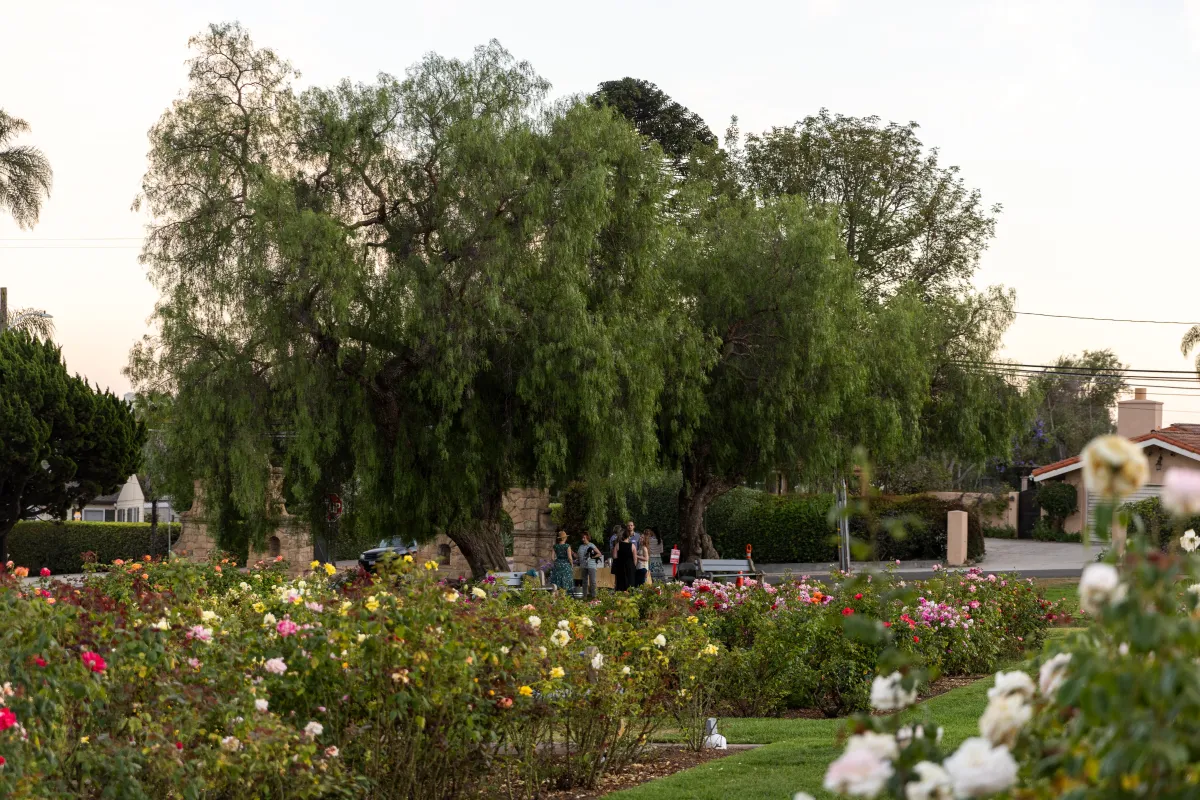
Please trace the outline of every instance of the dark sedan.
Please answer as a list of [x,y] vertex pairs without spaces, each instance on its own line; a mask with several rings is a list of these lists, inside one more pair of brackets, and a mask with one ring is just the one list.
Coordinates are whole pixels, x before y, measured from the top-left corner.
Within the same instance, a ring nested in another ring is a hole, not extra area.
[[358,561],[360,566],[368,572],[373,572],[377,563],[387,554],[391,553],[398,557],[408,554],[416,555],[418,547],[415,541],[407,540],[401,537],[391,537],[383,540],[375,547],[360,554]]

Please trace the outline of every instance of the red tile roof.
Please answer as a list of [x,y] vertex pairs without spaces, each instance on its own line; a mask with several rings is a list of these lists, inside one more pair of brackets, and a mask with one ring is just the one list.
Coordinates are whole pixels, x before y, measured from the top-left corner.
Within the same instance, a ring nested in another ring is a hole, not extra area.
[[[1157,429],[1141,436],[1130,439],[1134,442],[1141,442],[1156,439],[1175,446],[1196,455],[1200,461],[1200,424],[1184,423],[1176,423],[1162,429]],[[1073,465],[1080,461],[1079,455],[1039,467],[1031,472],[1034,477]]]

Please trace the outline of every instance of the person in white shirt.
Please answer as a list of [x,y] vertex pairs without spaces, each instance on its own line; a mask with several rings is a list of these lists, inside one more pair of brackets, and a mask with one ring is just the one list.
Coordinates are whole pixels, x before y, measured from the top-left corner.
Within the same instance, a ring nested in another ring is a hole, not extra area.
[[597,546],[591,542],[589,532],[585,531],[581,536],[581,543],[578,549],[578,562],[583,572],[584,582],[584,599],[594,599],[597,595],[597,569],[603,566],[603,555]]

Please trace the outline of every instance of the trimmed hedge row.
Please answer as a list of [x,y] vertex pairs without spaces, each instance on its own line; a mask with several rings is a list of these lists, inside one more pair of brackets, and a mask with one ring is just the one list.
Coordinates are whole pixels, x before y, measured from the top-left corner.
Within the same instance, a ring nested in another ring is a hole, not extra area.
[[[830,563],[837,559],[835,522],[830,515],[836,501],[832,494],[806,495],[774,495],[741,486],[722,496],[709,507],[705,526],[718,552],[727,557],[742,555],[746,544],[752,544],[754,559],[762,563]],[[968,511],[968,558],[975,561],[984,555],[984,537],[979,514],[959,502],[923,495],[874,497],[869,504],[871,517],[853,516],[850,524],[852,537],[868,542],[874,529],[878,560],[945,560],[947,550],[947,512],[954,510]],[[653,527],[662,537],[667,548],[678,541],[677,497],[681,479],[677,476],[648,486],[640,495],[631,495],[627,500],[628,511],[640,528]],[[607,526],[620,522],[620,515],[612,508]],[[902,529],[903,536],[894,536],[888,531]]]
[[165,555],[167,551],[167,531],[171,530],[172,542],[179,538],[180,524],[159,523],[155,540],[151,542],[150,523],[23,521],[17,524],[8,536],[9,559],[19,566],[25,566],[35,573],[45,566],[56,574],[78,573],[83,570],[83,553],[92,552],[99,563],[108,563],[117,559],[138,559],[145,555]]

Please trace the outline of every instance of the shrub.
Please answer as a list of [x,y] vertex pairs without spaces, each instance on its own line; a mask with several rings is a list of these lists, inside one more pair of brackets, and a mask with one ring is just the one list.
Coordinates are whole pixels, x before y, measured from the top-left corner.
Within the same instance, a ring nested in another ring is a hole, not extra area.
[[1187,529],[1200,530],[1200,516],[1182,519],[1173,518],[1163,507],[1158,497],[1150,497],[1137,502],[1126,504],[1121,509],[1133,515],[1134,523],[1130,530],[1136,530],[1138,525],[1152,543],[1153,541],[1159,549],[1165,552],[1169,549],[1171,542]]
[[1013,526],[1007,525],[994,526],[988,525],[982,525],[982,534],[985,538],[1014,539],[1018,538],[1018,532]]
[[1051,542],[1064,542],[1077,543],[1082,541],[1081,535],[1077,533],[1069,533],[1053,525],[1047,517],[1041,517],[1035,523],[1032,532],[1032,538],[1038,541]]
[[1051,526],[1058,531],[1062,531],[1066,519],[1078,510],[1077,491],[1076,486],[1060,481],[1049,481],[1041,484],[1037,492],[1037,501],[1040,507],[1045,511]]
[[117,559],[136,560],[145,555],[165,555],[167,551],[167,531],[171,532],[172,542],[179,538],[180,524],[159,523],[156,538],[151,542],[150,523],[61,522],[55,521],[24,521],[17,524],[8,537],[9,558],[17,565],[27,567],[34,572],[47,568],[57,575],[83,572],[84,553],[93,552],[96,561],[107,563]]

